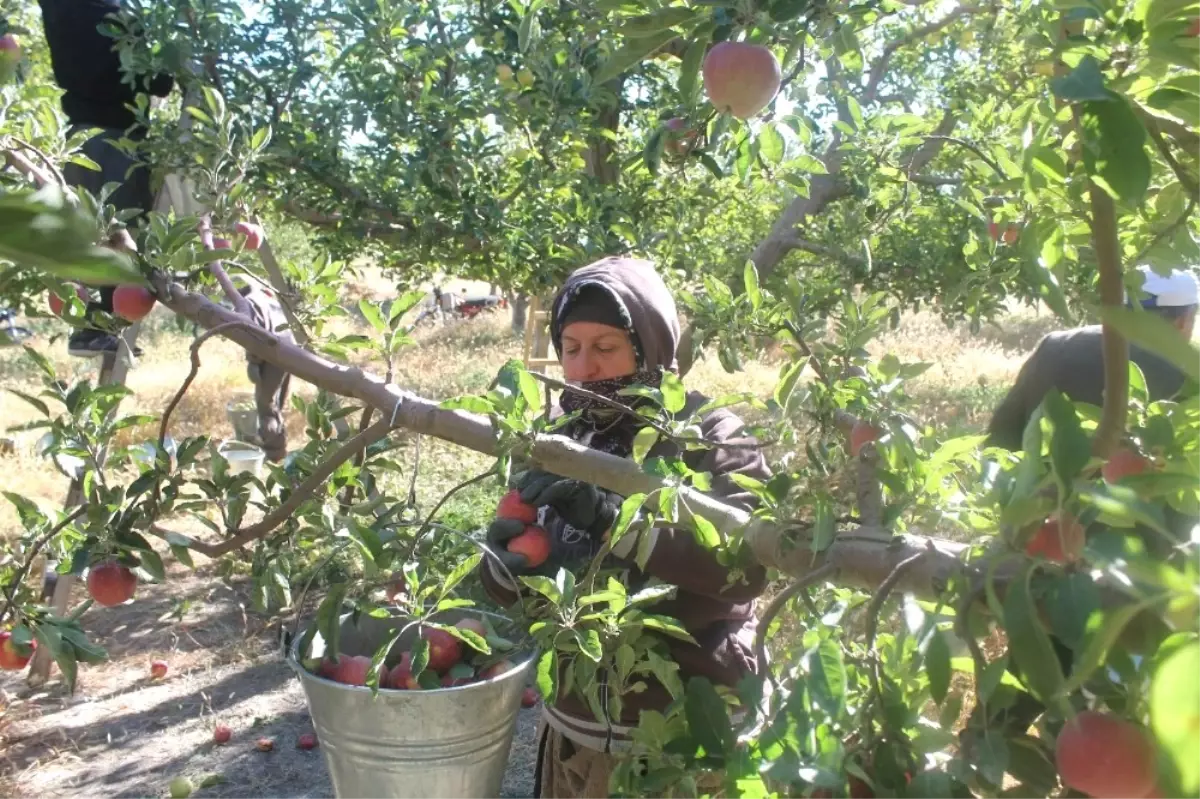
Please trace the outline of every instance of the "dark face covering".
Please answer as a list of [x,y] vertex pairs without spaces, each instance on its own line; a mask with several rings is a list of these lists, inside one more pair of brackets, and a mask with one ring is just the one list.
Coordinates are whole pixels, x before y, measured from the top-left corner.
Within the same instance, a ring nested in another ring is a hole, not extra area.
[[[635,396],[623,396],[618,392],[635,385],[659,387],[664,370],[675,368],[679,331],[677,311],[672,297],[650,262],[624,258],[607,258],[573,272],[554,300],[551,333],[555,348],[561,358],[563,329],[572,322],[587,321],[596,322],[625,330],[629,334],[637,356],[638,369],[632,375],[580,384],[583,389],[630,407],[646,401]],[[579,412],[579,417],[566,431],[572,438],[592,448],[626,457],[631,453],[633,438],[641,426],[631,414],[616,410],[592,397],[567,389],[559,399],[565,413]]]

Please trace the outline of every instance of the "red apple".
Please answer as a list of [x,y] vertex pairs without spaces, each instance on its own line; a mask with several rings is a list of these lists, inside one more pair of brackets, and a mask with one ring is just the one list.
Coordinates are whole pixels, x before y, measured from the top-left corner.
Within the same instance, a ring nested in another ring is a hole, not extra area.
[[481,620],[472,618],[464,618],[456,623],[455,627],[462,630],[468,630],[475,633],[481,637],[487,638],[487,630],[486,626]]
[[479,675],[480,679],[491,679],[502,675],[515,668],[515,665],[510,661],[506,659],[498,662],[480,671]]
[[520,492],[514,489],[505,494],[497,506],[496,517],[502,519],[511,519],[518,520],[526,524],[530,524],[537,520],[537,509],[521,501]]
[[1187,29],[1185,35],[1189,37],[1200,37],[1200,18],[1196,18],[1192,20]]
[[21,58],[21,48],[16,36],[10,33],[0,36],[0,57],[12,63],[14,63]]
[[[52,313],[60,317],[65,306],[64,300],[52,291],[49,294],[49,305]],[[86,304],[90,299],[88,293],[82,286],[74,286],[76,294],[82,302]]]
[[0,669],[9,670],[21,670],[27,665],[37,647],[37,640],[30,640],[29,644],[19,645],[12,641],[12,633],[8,630],[0,631]]
[[141,286],[125,285],[116,287],[113,293],[113,309],[115,314],[128,321],[133,322],[141,320],[153,309],[155,302],[155,296],[147,289]]
[[551,549],[551,540],[549,535],[544,529],[529,524],[521,534],[509,540],[507,544],[507,551],[525,556],[530,567],[536,567],[545,562],[549,556]]
[[361,656],[344,657],[340,658],[332,679],[343,684],[359,686],[365,686],[371,665],[371,657]]
[[237,223],[234,228],[235,233],[239,234],[245,237],[245,248],[249,250],[258,250],[265,239],[265,232],[261,225],[251,222],[242,221]]
[[168,672],[168,663],[163,660],[153,660],[150,666],[150,675],[151,679],[158,680],[165,678]]
[[274,741],[268,737],[261,737],[256,740],[256,748],[262,752],[268,752],[273,750]]
[[213,237],[212,241],[214,250],[232,250],[233,248],[232,243],[228,239],[221,237]]
[[1084,528],[1071,516],[1067,514],[1065,526],[1056,519],[1048,519],[1029,540],[1025,546],[1026,553],[1032,557],[1040,557],[1058,563],[1067,563],[1078,559],[1083,551],[1085,536]]
[[406,593],[407,589],[406,579],[403,574],[397,574],[392,576],[384,590],[389,602],[395,603],[398,597]]
[[705,57],[702,69],[706,91],[709,99],[718,110],[742,119],[754,117],[766,107],[779,91],[782,78],[780,63],[768,48],[741,42],[724,41],[713,46]]
[[1122,447],[1114,452],[1102,468],[1103,479],[1110,484],[1117,484],[1125,477],[1144,473],[1149,465],[1149,461],[1143,456],[1134,450]]
[[223,724],[219,724],[215,726],[213,733],[213,741],[218,745],[222,745],[229,742],[232,737],[232,732],[231,728]]
[[857,457],[863,447],[867,444],[878,440],[883,432],[877,427],[867,422],[859,420],[854,425],[851,430],[850,437],[850,449],[851,455]]
[[322,659],[319,664],[315,673],[319,676],[328,679],[334,679],[339,663],[343,656],[340,655],[332,659],[327,657]]
[[423,628],[420,636],[428,642],[429,654],[428,667],[440,674],[446,671],[461,660],[462,652],[459,640],[446,631],[435,628]]
[[386,687],[398,690],[419,690],[420,686],[411,669],[411,653],[404,651],[399,662],[388,673]]
[[1020,226],[1015,224],[1009,224],[1004,231],[1003,238],[1004,243],[1010,245],[1014,243],[1018,240],[1020,233]]
[[534,707],[537,703],[539,698],[537,691],[531,687],[526,687],[523,692],[521,700],[521,707],[528,708]]
[[670,155],[681,158],[686,156],[695,145],[698,135],[696,131],[689,128],[687,121],[681,118],[671,118],[664,124],[667,130],[665,144],[665,149]]
[[989,236],[993,242],[997,242],[1000,236],[998,224],[994,221],[988,221],[988,230]]
[[306,733],[299,736],[297,740],[297,748],[307,751],[316,748],[318,745],[317,737],[312,733]]
[[114,561],[107,561],[89,568],[87,579],[87,590],[91,597],[99,604],[106,607],[111,607],[122,604],[132,599],[136,591],[137,579],[130,569]]
[[1083,711],[1066,724],[1057,737],[1055,762],[1064,785],[1099,799],[1118,799],[1122,797],[1144,797],[1155,789],[1157,772],[1155,747],[1151,738],[1143,728],[1129,721],[1100,712]]

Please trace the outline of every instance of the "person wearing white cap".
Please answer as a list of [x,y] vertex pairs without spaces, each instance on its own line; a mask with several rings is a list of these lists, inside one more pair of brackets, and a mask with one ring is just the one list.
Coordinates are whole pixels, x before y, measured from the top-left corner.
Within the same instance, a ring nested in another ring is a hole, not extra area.
[[[1050,334],[1043,338],[1021,369],[1015,384],[995,411],[988,428],[987,446],[1001,447],[1013,451],[1021,450],[1024,428],[1049,390],[1055,387],[1073,401],[1102,406],[1104,378],[1101,326],[1095,325]],[[1165,275],[1159,274],[1146,265],[1137,269],[1142,278],[1141,289],[1127,296],[1127,303],[1138,305],[1168,320],[1186,340],[1193,334],[1200,294],[1196,278],[1190,271],[1176,269]],[[1184,387],[1185,378],[1180,369],[1153,353],[1131,345],[1130,358],[1143,372],[1151,401],[1172,398]]]

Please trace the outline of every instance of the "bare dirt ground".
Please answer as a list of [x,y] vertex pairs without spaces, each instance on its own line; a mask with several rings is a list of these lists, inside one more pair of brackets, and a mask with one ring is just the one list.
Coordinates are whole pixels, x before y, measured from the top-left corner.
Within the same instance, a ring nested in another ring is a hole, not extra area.
[[[111,662],[82,669],[76,692],[71,697],[55,676],[41,691],[28,688],[21,673],[0,678],[4,712],[0,728],[0,795],[9,797],[84,796],[142,797],[167,795],[170,780],[184,775],[197,787],[195,797],[277,796],[298,798],[332,796],[332,786],[321,750],[303,751],[295,746],[300,735],[314,731],[300,684],[277,647],[280,621],[249,614],[241,592],[208,576],[179,568],[165,584],[142,586],[135,602],[123,607],[89,611],[89,632],[110,652]],[[522,710],[501,796],[532,797],[537,709]],[[160,658],[171,664],[167,679],[157,683],[149,680],[149,661]],[[212,730],[218,722],[233,729],[233,740],[220,747],[212,742]],[[271,752],[260,752],[255,743],[264,736],[275,743]],[[197,609],[183,613],[183,622],[169,623],[186,602]]]

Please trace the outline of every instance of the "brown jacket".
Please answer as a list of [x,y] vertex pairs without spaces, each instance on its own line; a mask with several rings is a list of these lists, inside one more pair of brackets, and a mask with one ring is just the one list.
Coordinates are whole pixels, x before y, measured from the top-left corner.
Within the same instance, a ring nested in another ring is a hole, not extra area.
[[[713,552],[698,544],[690,527],[656,529],[642,533],[654,537],[645,573],[635,566],[633,553],[613,560],[627,567],[624,583],[634,592],[652,577],[678,587],[674,597],[646,607],[647,611],[676,618],[698,643],[692,645],[664,635],[663,639],[685,682],[690,676],[701,676],[730,687],[756,668],[752,645],[756,624],[753,605],[766,586],[766,569],[752,560],[732,568],[719,564]],[[601,285],[615,298],[638,344],[643,361],[638,367],[674,369],[679,336],[678,318],[672,296],[649,263],[632,259],[608,258],[574,272],[560,291],[554,303],[553,331],[573,296],[584,286]],[[690,469],[712,475],[711,494],[741,508],[751,509],[755,497],[731,481],[734,473],[766,481],[769,471],[759,447],[697,449],[681,454]],[[601,747],[595,740],[597,721],[582,696],[562,695],[547,709],[549,723],[585,746]],[[726,408],[705,413],[699,421],[703,438],[714,443],[754,443],[745,435],[743,422]],[[622,719],[611,719],[613,726],[636,726],[641,709],[664,709],[671,699],[662,685],[650,680],[648,690],[624,697]],[[480,570],[485,587],[493,598],[507,606],[517,600],[487,565]],[[660,440],[647,457],[679,457],[679,448],[671,442]],[[708,399],[693,391],[679,416],[689,419]],[[559,432],[588,445],[589,424],[578,423]],[[606,730],[609,741],[627,737],[627,730]],[[741,571],[739,580],[731,580],[734,569]],[[630,415],[628,423],[636,427],[639,422]]]

